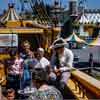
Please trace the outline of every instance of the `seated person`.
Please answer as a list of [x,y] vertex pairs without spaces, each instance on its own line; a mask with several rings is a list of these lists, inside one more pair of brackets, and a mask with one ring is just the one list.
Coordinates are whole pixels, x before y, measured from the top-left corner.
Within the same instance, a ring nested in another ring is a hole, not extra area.
[[42,68],[45,68],[50,65],[50,63],[47,58],[44,57],[44,49],[42,48],[38,48],[37,55],[37,57],[36,57],[38,61],[41,65]]
[[55,78],[55,74],[52,72],[52,68],[50,64],[50,61],[45,57],[44,56],[44,49],[42,48],[38,48],[36,57],[38,62],[35,67],[35,68],[42,67],[43,68],[48,72],[49,78],[48,84],[53,85],[55,85],[55,82],[52,81],[56,80],[53,78]]
[[74,56],[71,50],[67,48],[66,47],[66,42],[63,40],[65,39],[59,38],[57,40],[56,39],[52,45],[53,52],[52,54],[51,61],[51,65],[55,74],[56,74],[56,78],[55,78],[57,82],[56,81],[57,85],[56,83],[58,89],[62,92],[63,96],[63,97],[67,99],[67,98],[71,96],[65,96],[68,94],[68,90],[69,90],[67,87],[68,80],[70,79],[71,73],[72,70],[76,70],[73,68],[73,60]]
[[34,69],[33,74],[32,72],[32,77],[34,86],[36,86],[37,90],[37,91],[32,94],[28,99],[29,100],[63,100],[61,93],[55,88],[52,86],[47,85],[48,78],[48,74],[47,73],[45,69],[44,71],[44,69],[40,67],[41,68],[38,68]]

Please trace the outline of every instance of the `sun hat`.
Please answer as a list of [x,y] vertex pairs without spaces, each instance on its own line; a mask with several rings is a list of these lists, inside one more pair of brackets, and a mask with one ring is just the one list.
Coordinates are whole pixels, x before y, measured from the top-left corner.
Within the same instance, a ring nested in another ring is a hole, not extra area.
[[56,49],[62,47],[63,47],[67,44],[64,40],[63,38],[59,38],[55,40],[52,45],[51,48]]

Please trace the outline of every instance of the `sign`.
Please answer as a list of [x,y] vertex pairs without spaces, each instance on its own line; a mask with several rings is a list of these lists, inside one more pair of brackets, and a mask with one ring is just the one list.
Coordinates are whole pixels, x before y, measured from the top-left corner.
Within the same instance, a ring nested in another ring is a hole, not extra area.
[[16,34],[0,34],[0,47],[17,47],[18,45],[18,35]]

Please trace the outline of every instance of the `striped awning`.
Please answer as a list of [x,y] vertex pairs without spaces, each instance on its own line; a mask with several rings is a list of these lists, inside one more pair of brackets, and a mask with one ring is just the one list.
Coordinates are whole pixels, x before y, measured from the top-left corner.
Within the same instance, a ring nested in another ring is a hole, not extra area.
[[89,23],[89,21],[85,15],[82,15],[79,21],[79,23],[84,23],[82,24]]
[[71,34],[66,40],[65,38],[65,41],[72,42],[85,43],[87,43],[82,39],[81,39],[73,32],[72,36]]
[[82,14],[78,20],[79,23],[84,24],[93,24],[100,23],[100,13],[86,13]]

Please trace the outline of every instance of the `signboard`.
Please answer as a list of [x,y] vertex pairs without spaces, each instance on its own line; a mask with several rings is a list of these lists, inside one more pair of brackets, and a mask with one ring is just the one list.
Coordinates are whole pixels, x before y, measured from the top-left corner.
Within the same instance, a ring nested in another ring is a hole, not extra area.
[[0,47],[17,47],[18,45],[18,35],[16,34],[0,34]]

